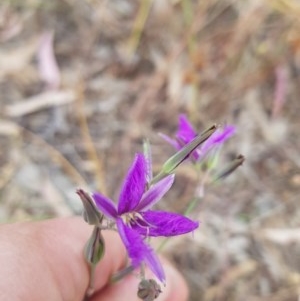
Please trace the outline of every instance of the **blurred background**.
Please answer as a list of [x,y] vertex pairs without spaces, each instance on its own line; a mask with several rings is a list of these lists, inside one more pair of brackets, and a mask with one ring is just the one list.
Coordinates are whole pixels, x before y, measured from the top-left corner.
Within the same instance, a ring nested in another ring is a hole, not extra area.
[[[112,0],[1,0],[0,8],[0,221],[4,223],[81,214],[81,204],[75,192],[79,186],[91,191],[98,190],[117,200],[120,185],[135,152],[141,151],[144,137],[151,141],[155,172],[174,151],[157,133],[161,132],[173,136],[176,132],[179,113],[186,113],[196,129],[200,132],[213,124],[235,124],[238,133],[223,146],[220,166],[241,152],[246,158],[245,164],[223,182],[206,187],[204,197],[191,216],[201,221],[201,227],[192,235],[171,239],[162,252],[182,271],[190,286],[192,301],[234,300],[253,301],[267,300],[278,301],[298,300],[300,295],[300,134],[300,2],[296,0]],[[187,163],[178,169],[175,185],[160,205],[161,209],[183,211],[193,195],[198,180],[191,165]]]

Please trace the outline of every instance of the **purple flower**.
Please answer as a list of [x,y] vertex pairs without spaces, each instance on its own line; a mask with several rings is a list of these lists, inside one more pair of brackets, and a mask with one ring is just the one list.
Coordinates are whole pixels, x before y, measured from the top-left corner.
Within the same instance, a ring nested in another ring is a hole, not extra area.
[[165,278],[164,272],[158,258],[153,250],[145,241],[146,237],[157,236],[166,236],[166,237],[178,235],[190,232],[196,229],[200,224],[178,214],[168,212],[148,210],[159,201],[172,186],[174,179],[174,175],[170,175],[164,178],[152,186],[146,192],[149,167],[149,163],[146,159],[143,154],[136,154],[135,159],[127,174],[122,187],[119,198],[118,206],[115,205],[112,200],[98,193],[94,193],[93,197],[98,208],[105,216],[115,221],[121,238],[125,246],[134,267],[138,267],[143,261],[147,264],[160,281],[164,282]]
[[[235,127],[231,125],[227,125],[222,128],[217,129],[206,141],[191,154],[193,160],[198,161],[204,157],[209,151],[216,147],[220,146],[235,133]],[[161,134],[162,137],[175,148],[179,150],[197,136],[197,132],[194,129],[192,125],[184,114],[179,114],[179,120],[178,129],[174,140],[166,135]]]

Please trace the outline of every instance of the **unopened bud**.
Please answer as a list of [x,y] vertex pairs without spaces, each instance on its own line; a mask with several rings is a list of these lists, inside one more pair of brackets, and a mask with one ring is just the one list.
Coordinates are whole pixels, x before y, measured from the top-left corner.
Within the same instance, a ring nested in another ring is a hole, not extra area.
[[163,164],[162,170],[164,174],[171,174],[177,166],[181,164],[197,147],[203,143],[215,132],[217,128],[215,124],[208,129],[197,136],[189,143],[184,146],[183,148],[170,158]]
[[94,266],[101,260],[104,255],[105,251],[105,244],[104,239],[101,233],[101,229],[97,227],[95,227],[91,236],[85,247],[84,252],[85,258],[88,263],[93,266]]
[[221,171],[216,174],[214,178],[215,178],[214,181],[217,181],[224,178],[228,176],[235,171],[238,167],[242,165],[245,160],[245,157],[242,155],[238,155],[235,159],[226,166]]
[[152,301],[157,298],[160,294],[162,292],[159,284],[153,279],[144,279],[139,283],[138,290],[138,294],[137,292],[138,297],[144,301]]
[[82,189],[78,189],[77,192],[84,206],[83,217],[86,222],[91,225],[97,225],[101,224],[103,217],[103,216],[96,207],[94,202],[87,192],[86,192]]

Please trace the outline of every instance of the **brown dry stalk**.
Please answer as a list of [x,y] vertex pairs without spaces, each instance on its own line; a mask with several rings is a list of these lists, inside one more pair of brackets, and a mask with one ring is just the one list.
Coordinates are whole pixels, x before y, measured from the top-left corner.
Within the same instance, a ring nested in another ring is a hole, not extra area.
[[57,162],[66,172],[73,180],[78,186],[87,187],[87,182],[74,166],[73,166],[67,158],[61,154],[58,150],[48,143],[42,138],[29,130],[17,124],[16,125],[20,130],[20,138],[23,132],[27,134],[31,139],[34,142],[41,145],[48,150],[51,157],[52,157],[53,161]]
[[84,85],[82,81],[78,86],[77,95],[77,100],[76,105],[77,115],[79,119],[79,125],[84,142],[86,147],[86,151],[90,161],[94,163],[94,167],[93,169],[94,175],[96,179],[96,186],[97,190],[101,191],[101,193],[106,194],[107,191],[105,183],[105,173],[103,161],[101,157],[98,154],[92,138],[90,134],[89,128],[85,113],[84,106]]
[[135,19],[133,26],[131,35],[129,39],[128,45],[129,47],[129,51],[131,55],[135,53],[137,49],[140,42],[141,36],[143,31],[151,9],[152,4],[153,0],[145,0],[141,2],[139,10],[139,11]]

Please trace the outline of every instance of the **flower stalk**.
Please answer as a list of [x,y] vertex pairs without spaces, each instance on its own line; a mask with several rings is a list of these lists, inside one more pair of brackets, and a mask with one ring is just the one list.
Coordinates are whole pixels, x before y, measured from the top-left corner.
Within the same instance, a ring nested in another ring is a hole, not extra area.
[[190,232],[197,228],[199,224],[181,215],[175,213],[150,210],[167,192],[171,187],[174,181],[174,174],[168,175],[152,185],[148,185],[147,180],[149,177],[149,162],[143,154],[138,153],[135,157],[134,161],[129,169],[120,193],[118,205],[116,206],[112,200],[99,193],[94,193],[92,197],[97,207],[106,217],[114,223],[125,246],[133,267],[137,268],[145,264],[150,268],[159,281],[165,283],[165,275],[160,262],[153,249],[146,242],[146,238],[160,236],[166,237],[179,235]]
[[[84,301],[94,292],[94,279],[96,266],[104,256],[105,250],[105,242],[102,235],[103,230],[112,229],[117,231],[126,249],[129,260],[128,266],[114,275],[109,282],[114,283],[120,280],[138,268],[140,272],[139,276],[141,280],[138,289],[138,297],[145,301],[154,301],[162,291],[158,282],[165,284],[166,279],[164,271],[157,254],[165,245],[170,237],[181,235],[195,231],[199,226],[199,222],[188,218],[198,204],[204,197],[204,188],[207,183],[212,183],[211,178],[212,173],[214,182],[226,177],[243,163],[244,158],[241,154],[219,171],[215,172],[219,157],[220,149],[224,142],[234,134],[235,130],[233,126],[218,127],[214,125],[198,135],[184,115],[180,115],[179,126],[175,139],[162,135],[164,139],[176,148],[177,152],[166,161],[157,175],[153,177],[151,151],[149,140],[145,140],[143,146],[143,153],[137,153],[124,179],[119,195],[117,204],[108,197],[98,192],[94,192],[91,196],[82,189],[76,190],[83,204],[83,217],[86,222],[94,227],[91,236],[84,249],[84,257],[89,266],[90,274],[90,280]],[[191,160],[197,171],[199,184],[196,188],[194,196],[188,205],[183,215],[172,212],[154,210],[153,207],[163,198],[173,185],[175,177],[174,173],[177,167],[187,159]],[[155,253],[149,243],[151,237],[166,237]],[[146,279],[145,272],[147,266],[159,282],[154,279]],[[200,173],[204,169],[204,175],[200,180]]]

